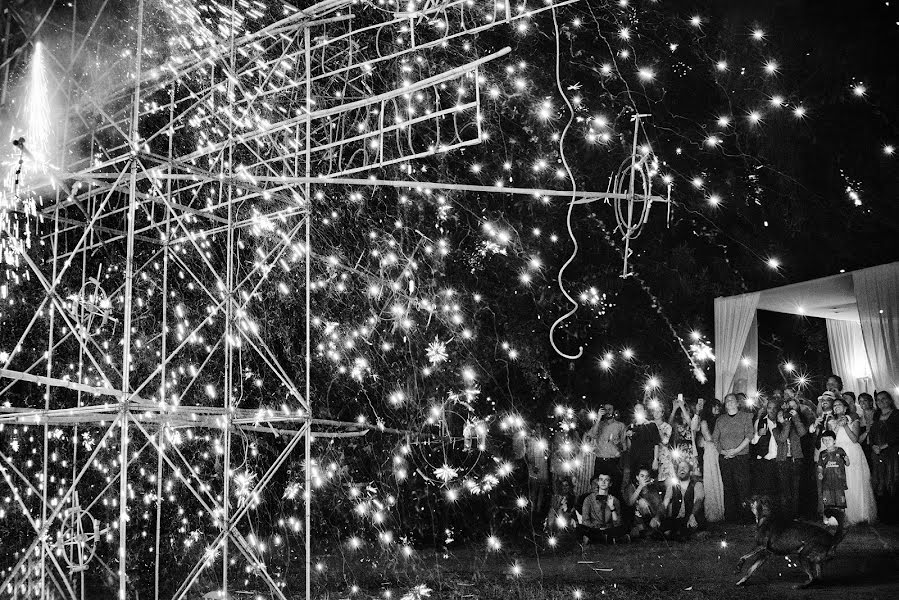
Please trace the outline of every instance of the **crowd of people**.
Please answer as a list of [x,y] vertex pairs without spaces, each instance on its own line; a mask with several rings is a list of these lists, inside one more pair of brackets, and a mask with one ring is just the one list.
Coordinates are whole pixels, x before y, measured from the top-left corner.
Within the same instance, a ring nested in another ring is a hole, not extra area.
[[626,424],[614,405],[607,403],[592,415],[584,411],[565,420],[549,441],[544,426],[520,438],[515,456],[527,465],[530,507],[548,533],[573,528],[581,542],[626,540],[652,535],[683,539],[715,522],[752,522],[748,500],[754,495],[768,495],[783,517],[816,519],[839,514],[847,525],[880,520],[891,522],[899,521],[899,411],[889,391],[856,394],[845,390],[840,376],[831,375],[817,400],[807,399],[799,388],[788,388],[751,398],[739,393],[726,395],[723,399],[687,401],[680,394],[668,410],[660,398],[649,397],[634,406]]

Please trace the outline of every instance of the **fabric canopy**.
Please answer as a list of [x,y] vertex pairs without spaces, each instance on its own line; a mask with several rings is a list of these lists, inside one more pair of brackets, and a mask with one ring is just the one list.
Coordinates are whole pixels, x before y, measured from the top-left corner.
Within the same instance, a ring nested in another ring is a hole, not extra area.
[[842,376],[846,388],[859,392],[870,392],[871,374],[860,324],[849,321],[827,319],[826,322],[832,372]]
[[858,310],[862,335],[875,386],[895,393],[899,384],[899,273],[898,262],[859,271],[853,273],[853,280],[858,300]]
[[728,392],[743,391],[750,395],[756,391],[758,361],[756,311],[762,310],[827,319],[828,341],[833,371],[842,377],[848,389],[863,391],[870,380],[876,389],[899,391],[899,276],[899,261],[888,264],[752,293],[715,299],[716,397],[721,398]]
[[716,382],[716,398],[722,398],[733,389],[737,373],[742,363],[746,366],[757,364],[757,360],[752,362],[744,354],[750,333],[754,333],[757,345],[757,328],[753,331],[760,294],[754,293],[726,298],[715,298],[715,305]]

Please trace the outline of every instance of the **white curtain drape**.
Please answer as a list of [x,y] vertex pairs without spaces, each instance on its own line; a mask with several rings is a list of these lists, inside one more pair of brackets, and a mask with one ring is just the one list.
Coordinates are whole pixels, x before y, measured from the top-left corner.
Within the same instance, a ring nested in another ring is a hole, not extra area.
[[831,371],[843,378],[845,389],[854,391],[858,393],[865,391],[870,392],[869,385],[871,374],[860,324],[852,321],[826,319],[827,335],[831,361]]
[[756,313],[753,318],[735,375],[731,391],[735,393],[741,392],[746,394],[750,397],[754,397],[757,393],[758,385],[757,387],[759,361],[758,354],[758,318]]
[[889,264],[853,272],[853,282],[860,320],[860,326],[868,361],[876,388],[887,390],[894,394],[899,384],[899,263]]
[[[741,368],[749,368],[746,376],[740,379],[746,379],[747,393],[754,392],[756,384],[755,377],[757,366],[757,356],[745,356],[747,349],[757,355],[757,338],[756,311],[759,303],[760,293],[756,292],[732,297],[716,298],[714,303],[715,321],[715,395],[720,399],[733,390],[736,377]],[[752,379],[751,385],[753,389],[749,391],[750,379]],[[750,336],[756,339],[749,340]]]

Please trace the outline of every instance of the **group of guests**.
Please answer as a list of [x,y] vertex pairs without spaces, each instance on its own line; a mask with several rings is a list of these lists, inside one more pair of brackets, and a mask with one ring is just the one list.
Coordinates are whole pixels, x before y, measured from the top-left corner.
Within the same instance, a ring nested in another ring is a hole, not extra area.
[[531,510],[545,518],[546,530],[574,526],[581,541],[613,540],[650,534],[685,537],[712,521],[749,522],[748,501],[754,493],[771,497],[785,517],[811,517],[843,510],[846,524],[897,519],[899,506],[899,412],[889,392],[855,394],[842,389],[842,380],[834,374],[827,379],[826,390],[813,402],[795,388],[776,390],[768,397],[749,398],[742,394],[729,394],[722,400],[689,402],[679,395],[669,411],[657,397],[635,405],[629,425],[624,423],[613,405],[605,404],[595,415],[583,414],[564,421],[549,443],[542,428],[523,438],[521,459],[528,465]]

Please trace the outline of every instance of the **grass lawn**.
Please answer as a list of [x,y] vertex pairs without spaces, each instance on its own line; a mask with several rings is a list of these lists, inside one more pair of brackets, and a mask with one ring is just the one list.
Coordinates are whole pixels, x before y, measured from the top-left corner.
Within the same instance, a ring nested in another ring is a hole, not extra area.
[[[899,600],[899,527],[865,526],[851,528],[832,561],[826,564],[822,584],[810,590],[794,590],[792,586],[805,580],[803,571],[782,557],[774,557],[754,574],[747,588],[737,588],[733,569],[738,558],[754,546],[752,526],[722,527],[687,543],[644,541],[621,545],[588,546],[584,551],[573,541],[562,542],[557,550],[541,551],[520,544],[515,551],[486,552],[483,548],[462,548],[443,553],[423,552],[418,556],[417,566],[401,576],[377,578],[376,565],[331,564],[323,598],[405,598],[417,584],[431,588],[429,594],[407,596],[413,600],[421,598],[456,600],[630,599],[644,598],[687,599],[724,598],[731,600],[788,599],[801,598]],[[360,590],[349,593],[354,583]]]

